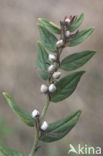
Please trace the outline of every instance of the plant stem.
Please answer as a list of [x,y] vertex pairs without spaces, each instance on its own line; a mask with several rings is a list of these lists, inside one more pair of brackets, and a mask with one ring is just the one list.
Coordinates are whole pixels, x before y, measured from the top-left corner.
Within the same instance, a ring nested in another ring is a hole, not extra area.
[[[39,131],[38,126],[36,126],[35,131],[35,135],[34,142],[31,152],[30,156],[35,156],[37,147],[38,147],[39,137]],[[46,112],[50,102],[49,97],[49,95],[47,95],[47,100],[42,111],[40,119],[40,125],[44,119]]]
[[42,111],[40,119],[40,125],[44,119],[46,112],[48,108],[50,102],[49,95],[47,95],[47,100]]
[[36,150],[38,146],[39,136],[39,131],[37,127],[35,129],[35,137],[33,146],[31,152],[30,156],[35,156]]

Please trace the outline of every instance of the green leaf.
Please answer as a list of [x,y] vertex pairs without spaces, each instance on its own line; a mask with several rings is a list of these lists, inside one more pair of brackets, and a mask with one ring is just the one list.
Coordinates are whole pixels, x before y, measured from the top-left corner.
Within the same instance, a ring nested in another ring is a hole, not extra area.
[[70,96],[74,91],[76,88],[79,81],[81,77],[84,73],[84,71],[77,71],[79,72],[75,72],[70,74],[59,80],[56,84],[56,90],[51,96],[51,101],[54,102],[58,102],[63,100]]
[[82,66],[90,59],[91,59],[91,57],[97,52],[93,51],[86,50],[86,51],[81,52],[70,55],[63,59],[61,63],[61,69],[65,70],[66,71],[71,71],[77,69]]
[[75,31],[82,23],[84,19],[84,14],[82,12],[80,15],[72,25],[68,27],[68,30],[71,32]]
[[93,33],[94,29],[95,28],[90,28],[83,30],[77,33],[77,35],[71,39],[66,42],[69,42],[69,46],[72,47],[77,45],[81,43],[86,39]]
[[[38,72],[43,79],[46,80],[48,79],[48,73],[42,71],[47,71],[47,66],[46,62],[48,61],[48,55],[45,49],[41,43],[41,42],[36,43],[38,44],[38,54],[36,62],[38,68]],[[41,69],[41,70],[40,71],[40,69]]]
[[22,153],[15,150],[9,148],[4,145],[0,145],[0,156],[23,156],[23,154]]
[[54,33],[59,34],[61,33],[60,27],[54,23],[50,21],[46,20],[48,19],[42,18],[37,19],[50,31]]
[[41,41],[46,48],[50,51],[54,52],[56,48],[56,45],[57,39],[49,30],[48,32],[48,28],[47,30],[43,25],[39,24],[38,25],[40,33],[40,37]]
[[14,100],[8,93],[4,92],[3,93],[3,94],[6,100],[11,108],[22,121],[29,126],[34,127],[35,125],[35,121],[32,117],[30,113],[22,109],[18,106]]
[[65,117],[63,119],[53,123],[49,124],[48,128],[46,132],[42,134],[40,140],[41,140],[45,142],[53,142],[63,138],[63,137],[69,133],[71,129],[75,126],[80,116],[81,112],[79,109],[78,112],[77,110],[74,114],[73,112],[72,114]]

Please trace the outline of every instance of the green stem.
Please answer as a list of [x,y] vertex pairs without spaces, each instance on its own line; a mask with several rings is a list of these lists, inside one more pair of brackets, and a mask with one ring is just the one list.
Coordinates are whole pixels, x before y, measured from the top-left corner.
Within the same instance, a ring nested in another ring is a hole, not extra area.
[[50,102],[49,95],[47,95],[47,100],[42,111],[40,119],[40,125],[43,121],[48,108]]
[[39,135],[39,131],[37,127],[35,129],[35,137],[33,146],[31,152],[30,156],[35,156],[37,147],[38,147]]
[[[38,126],[36,126],[35,131],[35,135],[34,142],[31,152],[30,156],[35,156],[37,147],[38,147],[39,137],[39,131]],[[44,119],[46,112],[50,102],[49,97],[47,94],[47,100],[42,111],[40,118],[40,125]]]

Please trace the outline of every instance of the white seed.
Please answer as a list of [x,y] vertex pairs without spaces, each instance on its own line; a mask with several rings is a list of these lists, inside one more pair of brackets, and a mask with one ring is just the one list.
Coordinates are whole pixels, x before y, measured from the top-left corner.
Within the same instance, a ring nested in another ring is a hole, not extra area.
[[66,31],[65,34],[66,37],[69,37],[70,35],[70,31]]
[[57,55],[49,54],[49,60],[52,62],[56,61],[57,57],[55,56]]
[[54,72],[53,75],[52,75],[54,79],[56,79],[60,78],[61,74],[61,72]]
[[60,41],[57,41],[56,45],[58,48],[62,46],[63,46],[63,40],[58,40]]
[[67,19],[66,17],[65,22],[69,24],[71,20],[68,18]]
[[55,71],[55,65],[50,65],[48,68],[48,72],[50,72],[50,73],[54,71]]
[[45,131],[48,127],[48,123],[45,121],[44,121],[41,126],[41,129]]
[[40,114],[38,110],[36,109],[34,109],[32,113],[32,118],[34,118]]
[[48,91],[48,87],[44,84],[42,84],[40,90],[42,93],[46,93]]
[[54,84],[50,84],[49,88],[49,92],[51,92],[51,93],[55,91],[56,90],[56,86]]

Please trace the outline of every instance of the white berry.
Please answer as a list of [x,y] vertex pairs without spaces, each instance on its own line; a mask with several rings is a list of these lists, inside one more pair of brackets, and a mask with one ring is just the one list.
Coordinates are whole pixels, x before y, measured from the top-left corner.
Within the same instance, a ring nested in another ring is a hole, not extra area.
[[49,61],[53,62],[56,61],[57,57],[55,56],[57,55],[49,54]]
[[32,113],[32,118],[34,118],[40,114],[38,110],[36,109],[34,109]]
[[45,131],[48,127],[48,123],[45,121],[44,121],[41,126],[41,129]]
[[50,72],[50,73],[54,71],[55,71],[55,65],[50,65],[48,68],[48,72]]
[[59,47],[63,46],[63,40],[59,40],[58,42],[57,40],[56,47],[60,48]]
[[66,17],[65,22],[69,24],[71,20],[68,18],[67,19]]
[[60,78],[61,74],[61,72],[54,72],[52,76],[55,80],[56,79]]
[[42,93],[46,93],[48,91],[48,87],[44,84],[42,84],[40,90]]
[[70,31],[66,31],[65,34],[66,37],[69,37],[70,35]]
[[56,90],[56,86],[54,84],[50,84],[49,88],[49,92],[51,92],[51,93],[55,91]]

